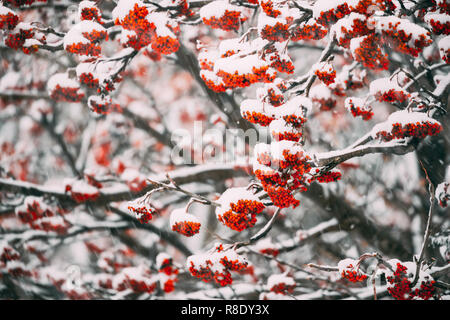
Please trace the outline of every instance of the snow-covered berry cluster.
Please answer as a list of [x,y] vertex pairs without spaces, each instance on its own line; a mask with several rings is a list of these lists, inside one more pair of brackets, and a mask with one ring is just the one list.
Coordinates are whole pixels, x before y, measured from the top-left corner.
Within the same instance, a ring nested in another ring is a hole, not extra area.
[[25,198],[24,203],[15,209],[16,216],[24,223],[29,225],[32,229],[45,231],[48,232],[54,232],[58,234],[66,234],[71,225],[62,215],[63,212],[56,207],[48,205],[39,197],[29,196]]
[[230,4],[227,0],[220,0],[218,1],[214,1],[202,7],[199,12],[204,24],[208,25],[215,29],[221,29],[227,31],[236,31],[240,28],[241,24],[245,22],[248,18],[245,11],[241,7],[234,5]]
[[216,244],[209,252],[190,256],[187,258],[186,265],[192,276],[202,279],[202,281],[209,282],[213,280],[222,286],[230,284],[233,282],[231,271],[238,272],[246,269],[248,265],[246,258],[236,253],[234,249],[230,248],[224,249],[224,246],[220,244]]
[[84,180],[67,180],[65,184],[65,190],[76,202],[80,203],[90,201],[94,201],[100,196],[100,192],[98,188]]
[[439,122],[423,113],[419,112],[408,112],[407,110],[403,110],[392,113],[387,120],[374,126],[371,132],[372,136],[375,138],[381,139],[385,141],[389,141],[393,139],[402,139],[410,137],[420,138],[422,139],[428,136],[436,135],[441,132],[442,126]]
[[57,73],[50,77],[47,83],[47,89],[49,94],[51,98],[57,101],[66,102],[73,102],[71,103],[79,102],[86,96],[81,90],[79,83],[73,79],[69,78],[68,73]]
[[102,19],[100,10],[96,5],[95,1],[90,1],[84,0],[79,3],[78,8],[78,13],[80,20],[88,20],[95,21],[101,24],[102,24]]
[[321,81],[327,86],[335,82],[336,75],[336,71],[333,67],[333,65],[329,62],[320,62],[322,63],[315,64],[312,68],[312,69],[314,73],[320,81]]
[[257,220],[256,215],[261,213],[265,207],[256,195],[252,191],[245,188],[230,188],[223,193],[217,201],[221,205],[216,208],[216,215],[218,220],[228,227],[236,231],[241,231],[254,226]]
[[370,120],[374,114],[370,105],[367,105],[366,100],[364,99],[353,97],[348,97],[345,101],[345,107],[353,116],[354,117],[358,117],[358,116],[362,117],[363,120]]
[[137,201],[130,201],[128,204],[128,210],[135,215],[136,219],[142,224],[146,224],[151,220],[152,220],[153,216],[156,212],[156,210],[143,201],[135,200]]
[[166,253],[162,252],[157,255],[156,260],[156,266],[158,270],[160,278],[160,282],[161,286],[165,293],[169,293],[175,290],[175,284],[178,280],[178,276],[179,270],[176,266],[174,266],[172,257]]
[[448,202],[450,202],[450,182],[441,182],[436,188],[435,195],[437,200],[439,204],[442,208],[446,208],[448,206]]
[[167,55],[177,51],[180,45],[177,36],[180,31],[179,27],[175,20],[169,19],[165,13],[161,12],[150,12],[141,0],[120,0],[112,13],[116,25],[120,25],[123,29],[122,34],[123,39],[122,42],[125,46],[138,50],[143,48],[149,46],[156,52]]
[[368,277],[367,275],[362,272],[359,268],[359,264],[358,261],[353,259],[347,258],[348,259],[341,260],[338,264],[339,273],[343,279],[346,279],[351,282],[361,282],[365,281]]
[[106,30],[102,25],[97,22],[89,20],[82,20],[71,28],[64,37],[64,49],[67,51],[78,55],[95,57],[101,55],[101,49],[100,42],[108,38],[108,34]]
[[269,277],[267,281],[267,288],[272,292],[285,295],[293,292],[296,286],[295,280],[291,277],[286,274],[274,274]]
[[419,269],[419,274],[417,282],[413,287],[413,280],[415,276],[417,265],[412,262],[402,262],[396,259],[388,260],[394,271],[388,270],[385,273],[386,279],[388,283],[388,293],[394,298],[398,300],[413,300],[420,299],[427,300],[433,297],[435,292],[435,286],[434,288],[435,280],[426,272]]
[[193,215],[188,213],[184,208],[180,208],[172,211],[170,218],[170,225],[172,230],[187,237],[191,237],[200,232],[201,223],[197,217]]
[[1,4],[0,5],[0,29],[7,29],[11,30],[15,28],[18,23],[19,19],[15,12],[6,7]]

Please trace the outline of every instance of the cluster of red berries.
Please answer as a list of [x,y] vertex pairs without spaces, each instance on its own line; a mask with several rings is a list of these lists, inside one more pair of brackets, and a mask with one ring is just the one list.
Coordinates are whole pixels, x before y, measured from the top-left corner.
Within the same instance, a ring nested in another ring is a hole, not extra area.
[[197,217],[193,215],[188,213],[185,209],[181,208],[180,209],[176,209],[172,211],[170,218],[170,223],[172,231],[177,232],[187,237],[195,236],[200,230],[201,224]]
[[84,93],[80,92],[79,93],[79,88],[75,88],[61,87],[60,85],[56,85],[50,95],[50,97],[54,100],[64,102],[79,102],[85,97]]
[[315,68],[316,69],[314,74],[316,75],[318,79],[324,83],[325,85],[329,85],[335,82],[336,75],[336,71],[330,63],[321,63],[320,65]]
[[71,225],[61,216],[65,212],[57,208],[51,207],[43,202],[41,198],[30,196],[27,197],[22,205],[17,207],[15,211],[18,218],[24,223],[29,225],[33,229],[49,232],[53,231],[59,234],[65,234]]
[[[275,206],[282,208],[299,205],[299,200],[294,198],[293,193],[297,189],[305,190],[305,174],[310,171],[309,157],[297,143],[300,139],[302,135],[302,127],[306,120],[302,111],[302,105],[307,105],[312,103],[308,100],[300,97],[294,98],[280,106],[273,108],[276,117],[270,121],[270,131],[275,141],[272,145],[260,144],[255,148],[255,160],[253,169],[254,173]],[[241,103],[241,111],[243,106]]]
[[87,3],[89,2],[85,1],[81,3],[83,4],[89,4],[87,5],[83,5],[82,8],[80,3],[80,20],[86,20],[95,21],[101,24],[102,24],[102,19],[100,10],[94,5],[89,5],[92,3]]
[[124,180],[127,185],[132,192],[139,192],[141,191],[148,185],[146,176],[142,174],[137,170],[132,168],[126,168],[122,174],[121,175],[121,179]]
[[[370,34],[361,38],[355,38],[351,41],[352,53],[355,60],[361,63],[365,67],[375,70],[387,70],[389,65],[388,55],[382,51],[382,49],[379,44],[381,40],[379,36],[374,34]],[[353,44],[354,42],[356,45],[353,49]]]
[[423,29],[422,33],[417,36],[409,32],[409,24],[412,24],[407,20],[403,20],[398,18],[393,21],[389,20],[386,22],[380,20],[379,25],[381,26],[383,38],[383,43],[390,46],[394,49],[400,52],[405,53],[417,57],[420,52],[422,52],[423,48],[430,45],[433,42],[430,36],[430,33],[425,29]]
[[28,277],[32,276],[32,272],[25,266],[23,262],[19,261],[21,256],[18,251],[17,251],[6,242],[0,242],[0,273],[7,272],[10,276],[15,277]]
[[281,91],[274,88],[269,87],[268,89],[267,87],[267,92],[264,98],[264,100],[275,107],[277,107],[281,105],[285,102],[285,100],[284,96]]
[[34,3],[35,1],[40,2],[47,2],[47,0],[7,0],[3,1],[17,7],[28,5],[30,5]]
[[185,236],[190,237],[200,232],[201,223],[188,221],[184,221],[182,222],[178,222],[173,225],[172,226],[172,231],[178,232],[179,233]]
[[18,16],[12,11],[7,8],[0,5],[0,29],[7,29],[11,30],[15,28],[18,23]]
[[212,28],[225,30],[226,31],[237,31],[242,23],[248,19],[245,17],[243,17],[240,11],[230,11],[226,10],[222,16],[218,17],[213,16],[209,18],[203,18],[203,23],[212,27]]
[[152,293],[156,290],[157,284],[156,277],[150,277],[150,270],[137,267],[129,267],[121,270],[121,273],[116,276],[113,282],[114,289],[118,291],[123,291],[129,289],[136,293]]
[[15,50],[21,49],[25,54],[30,54],[38,51],[39,47],[38,45],[46,41],[45,35],[39,34],[40,40],[34,39],[37,35],[30,24],[23,23],[19,23],[7,36],[4,42],[9,47]]
[[277,22],[273,25],[266,25],[261,28],[260,33],[261,38],[268,40],[268,41],[283,42],[290,38],[290,34],[289,30],[290,24],[288,23],[284,23],[280,21],[281,22]]
[[342,2],[338,3],[335,7],[330,7],[328,10],[320,12],[319,16],[315,17],[318,23],[319,23],[327,27],[339,20],[350,13],[351,12],[347,2]]
[[262,9],[266,15],[274,18],[278,17],[281,13],[281,11],[274,8],[274,5],[272,1],[270,0],[266,0],[268,1],[262,1],[261,0],[260,5]]
[[316,169],[316,173],[319,173],[315,175],[314,175],[312,179],[308,180],[309,183],[315,180],[321,183],[327,183],[334,182],[340,180],[342,176],[341,172],[337,170],[333,170],[324,172],[320,172],[320,169]]
[[370,120],[373,116],[374,114],[371,107],[369,106],[361,105],[357,105],[362,102],[361,99],[355,98],[347,98],[345,102],[345,107],[350,111],[354,118],[355,117],[361,116],[363,120]]
[[242,273],[247,269],[248,265],[247,260],[238,254],[232,249],[224,249],[222,245],[218,245],[214,249],[212,253],[208,253],[190,256],[187,260],[187,266],[192,276],[202,279],[205,282],[209,282],[213,280],[220,285],[224,286],[232,283],[233,280],[230,271]]
[[230,88],[242,87],[241,88],[247,87],[254,83],[259,82],[271,82],[275,79],[275,74],[268,73],[269,66],[266,66],[259,67],[252,67],[252,73],[248,73],[240,74],[236,71],[236,72],[232,74],[222,70],[220,70],[216,73],[222,80],[225,87]]
[[119,104],[114,103],[112,102],[110,97],[108,95],[107,97],[91,96],[88,100],[89,109],[98,114],[108,114],[114,111],[115,112],[119,112],[119,114],[122,110]]
[[130,205],[129,204],[128,209],[129,210],[135,214],[137,220],[142,224],[146,224],[153,218],[153,214],[155,214],[155,210],[145,205]]
[[211,26],[212,28],[225,30],[226,31],[237,31],[241,25],[243,23],[248,19],[243,13],[240,7],[232,5],[225,1],[217,1],[208,4],[202,7],[199,12],[204,24]]
[[[138,3],[136,3],[133,9],[129,11],[127,15],[122,19],[116,18],[115,23],[116,25],[120,25],[126,30],[132,31],[127,35],[128,39],[126,45],[138,50],[139,50],[151,44],[151,48],[156,52],[167,55],[177,51],[180,45],[178,40],[176,37],[180,30],[178,26],[172,21],[167,20],[165,16],[161,16],[160,13],[154,13],[150,14],[146,6],[140,7]],[[164,29],[164,35],[158,33],[159,28]],[[152,22],[152,17],[156,22]],[[165,23],[161,22],[164,18]]]
[[280,55],[276,52],[272,54],[271,53],[270,58],[271,64],[269,65],[273,68],[282,73],[292,74],[293,73],[295,68],[289,56],[285,55]]
[[364,281],[369,277],[358,268],[357,269],[358,261],[351,259],[343,259],[345,260],[341,260],[338,264],[339,271],[342,278],[354,283],[358,282],[362,282]]
[[124,29],[134,31],[133,37],[129,36],[130,39],[128,43],[130,46],[136,50],[139,50],[144,47],[148,46],[151,42],[152,34],[155,28],[154,24],[149,22],[146,18],[149,13],[148,9],[145,6],[141,7],[136,3],[133,9],[122,20],[116,19],[115,22],[116,25],[121,25]]
[[18,218],[24,223],[30,223],[44,217],[49,217],[54,216],[54,212],[50,208],[50,207],[46,205],[41,207],[42,202],[40,198],[32,197],[27,197],[24,202],[24,204],[16,208],[15,212]]
[[114,247],[110,249],[102,252],[101,252],[98,258],[97,264],[99,268],[106,272],[111,273],[119,273],[122,269],[130,267],[132,264],[132,259],[131,259],[134,255],[133,251],[127,247]]
[[236,231],[241,231],[254,226],[257,220],[256,215],[261,213],[265,207],[252,192],[243,188],[231,188],[224,192],[217,202],[222,205],[216,209],[216,215],[219,221],[228,227]]
[[177,276],[179,272],[178,268],[173,265],[172,258],[168,255],[164,253],[160,253],[156,258],[157,267],[163,282],[162,287],[165,293],[173,292],[175,288],[175,284],[178,280]]
[[65,192],[70,194],[73,199],[78,203],[81,203],[91,201],[95,201],[100,195],[98,188],[82,180],[78,180],[67,183],[65,187]]
[[33,272],[28,269],[25,265],[25,264],[19,261],[15,260],[9,262],[4,266],[0,265],[1,269],[4,269],[10,276],[18,278],[29,277],[33,276]]
[[435,289],[433,280],[423,280],[419,279],[420,284],[418,288],[411,288],[412,284],[408,275],[408,268],[400,263],[396,263],[395,270],[392,275],[386,277],[389,284],[388,291],[391,296],[398,300],[411,300],[416,298],[420,298],[424,300],[428,300],[434,295]]
[[245,111],[242,115],[244,119],[254,124],[258,124],[262,126],[268,126],[275,119],[262,113],[254,111]]
[[393,139],[402,139],[408,137],[414,137],[423,139],[427,136],[431,136],[436,135],[441,132],[442,128],[441,124],[437,122],[418,122],[414,123],[406,123],[408,124],[394,123],[392,124],[392,128],[390,132],[384,131],[380,131],[376,134],[376,138],[382,139],[386,141],[390,141]]
[[5,243],[0,243],[0,265],[5,264],[9,261],[19,260],[20,258],[20,254],[12,247],[9,244]]
[[[346,20],[342,20],[338,21],[333,27],[336,31],[336,38],[338,45],[343,46],[341,47],[349,48],[350,43],[351,39],[367,35],[371,31],[367,26],[367,20],[365,16],[360,14],[352,13],[349,17],[349,19],[352,19],[351,26],[350,24],[349,29],[347,29]],[[342,21],[343,23],[339,22]]]
[[291,41],[310,40],[318,40],[322,39],[327,35],[328,31],[326,28],[321,25],[316,23],[316,22],[313,18],[306,23],[303,23],[295,27],[291,32]]
[[427,22],[432,29],[432,32],[436,35],[449,35],[450,33],[450,22],[448,19],[444,21],[440,20],[440,15],[436,15],[430,14],[431,15],[425,17]]
[[293,293],[294,290],[296,286],[295,280],[293,278],[283,274],[279,275],[273,275],[268,278],[267,285],[268,286],[270,291],[275,293],[284,295]]
[[397,89],[391,88],[393,89],[385,90],[381,90],[379,91],[374,95],[377,100],[381,102],[391,102],[389,103],[395,102],[402,103],[406,101],[410,96],[410,94],[401,89]]
[[293,208],[297,207],[300,203],[301,202],[293,197],[292,191],[281,186],[276,187],[274,186],[269,186],[265,189],[274,206],[281,208],[293,207]]
[[167,55],[172,53],[178,51],[178,50],[180,46],[178,39],[174,38],[170,36],[155,36],[152,41],[151,48],[155,51],[153,52],[157,52],[161,54]]
[[60,235],[62,235],[66,234],[71,225],[70,223],[60,216],[56,216],[52,217],[45,217],[41,219],[39,219],[32,223],[31,226],[33,229],[40,230],[48,232],[55,232]]
[[450,202],[450,182],[442,182],[437,186],[435,194],[439,204],[442,208],[446,208],[447,207],[449,202]]
[[83,72],[77,75],[79,80],[81,84],[83,84],[90,88],[98,88],[99,86],[99,79],[94,76],[91,72]]
[[74,54],[80,55],[93,56],[99,56],[101,53],[101,47],[95,43],[91,42],[88,43],[78,42],[76,43],[69,44],[65,46],[65,50]]
[[100,24],[94,21],[87,20],[83,20],[71,28],[64,38],[64,47],[66,51],[79,55],[82,55],[96,57],[101,54],[101,50],[100,41],[108,39],[108,33],[106,29]]

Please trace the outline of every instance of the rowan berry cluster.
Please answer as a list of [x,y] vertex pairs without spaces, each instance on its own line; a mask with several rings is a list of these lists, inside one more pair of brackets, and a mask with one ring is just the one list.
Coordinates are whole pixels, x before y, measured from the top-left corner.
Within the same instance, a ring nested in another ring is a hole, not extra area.
[[216,208],[216,215],[218,220],[228,227],[236,231],[241,231],[254,226],[257,220],[256,215],[261,213],[265,207],[258,197],[253,194],[253,192],[244,188],[231,188],[226,190],[217,201],[221,206]]
[[327,62],[323,62],[313,66],[313,69],[315,74],[319,80],[323,82],[327,86],[335,82],[336,75],[336,71],[333,67],[331,63]]
[[392,262],[398,262],[393,264],[394,272],[389,271],[386,275],[386,279],[388,283],[388,291],[391,296],[398,300],[405,300],[420,299],[427,300],[433,297],[435,290],[434,284],[435,282],[432,278],[423,271],[419,270],[420,274],[417,283],[413,288],[412,280],[414,279],[416,264],[409,262],[402,262],[395,260],[389,260]]
[[210,3],[202,7],[199,12],[204,24],[208,25],[215,29],[221,29],[227,31],[237,31],[244,22],[248,19],[241,7],[232,5],[227,1],[223,0],[219,0]]
[[232,283],[233,281],[230,271],[238,272],[242,272],[248,267],[248,263],[246,259],[240,255],[233,249],[228,248],[224,249],[222,245],[216,245],[211,251],[210,253],[201,254],[189,256],[186,263],[189,270],[192,276],[202,279],[202,281],[209,282],[213,280],[221,286],[225,286]]
[[101,24],[102,24],[102,17],[101,13],[99,9],[96,5],[94,1],[85,1],[87,0],[80,2],[78,8],[80,20],[88,20],[95,21]]
[[371,106],[366,105],[364,99],[357,98],[353,97],[350,97],[345,100],[345,105],[346,109],[350,111],[354,118],[355,117],[361,116],[363,120],[370,120],[373,116],[373,112]]
[[65,186],[65,191],[70,194],[70,195],[77,203],[81,203],[90,201],[94,201],[100,196],[100,192],[98,188],[94,186],[83,180],[74,180],[72,181],[68,181]]
[[359,264],[357,260],[351,259],[343,259],[345,260],[341,260],[338,264],[339,272],[342,278],[354,283],[358,282],[362,282],[366,280],[368,278],[367,275],[362,272],[359,268]]
[[119,104],[112,102],[112,99],[108,96],[90,96],[88,100],[88,105],[91,111],[92,111],[98,114],[108,114],[112,112],[121,112],[121,108]]
[[442,208],[446,208],[448,206],[448,202],[450,202],[450,182],[443,182],[439,184],[436,189],[435,194],[439,204]]
[[387,121],[376,125],[372,130],[372,135],[376,138],[386,141],[390,141],[394,139],[402,139],[410,137],[413,137],[422,139],[426,137],[435,135],[442,131],[442,125],[437,121],[429,117],[425,113],[403,111],[399,111],[390,115]]
[[172,231],[179,233],[187,237],[191,237],[200,232],[201,223],[197,217],[191,214],[187,213],[185,209],[181,208],[180,209],[176,209],[172,211],[170,218],[170,223]]
[[4,6],[0,4],[0,29],[6,29],[13,30],[16,26],[18,24],[19,18],[13,11]]
[[48,232],[54,232],[58,234],[65,234],[70,227],[70,223],[62,217],[63,211],[56,207],[48,205],[40,198],[32,196],[25,197],[25,199],[23,204],[15,209],[16,216],[24,223],[29,225],[32,229],[45,231]]
[[151,220],[152,220],[153,216],[156,212],[154,208],[149,207],[147,204],[138,202],[130,202],[128,206],[128,210],[133,213],[134,213],[137,220],[142,224],[146,224]]
[[175,283],[178,281],[178,277],[179,269],[174,266],[172,259],[168,254],[164,253],[159,253],[156,258],[156,265],[160,274],[160,283],[162,283],[162,288],[166,294],[174,291],[175,287]]
[[84,98],[85,94],[80,90],[80,86],[78,82],[72,79],[70,79],[66,73],[57,73],[50,78],[47,83],[47,87],[49,94],[51,98],[57,101],[68,102],[80,102]]
[[326,28],[319,24],[313,19],[311,19],[306,22],[304,22],[295,27],[291,32],[291,41],[312,40],[318,40],[322,39],[327,35],[328,31]]
[[8,3],[14,6],[18,7],[28,5],[30,5],[37,1],[38,2],[47,2],[47,0],[4,0],[5,3]]
[[175,20],[169,19],[165,13],[161,12],[150,12],[148,8],[139,0],[127,1],[129,0],[121,0],[113,11],[113,17],[116,25],[120,25],[124,30],[122,35],[126,39],[122,40],[123,44],[137,50],[139,50],[150,45],[151,49],[157,53],[167,55],[176,52],[179,48],[179,43],[177,36],[180,31],[179,27]]
[[284,294],[282,295],[290,294],[293,292],[296,286],[295,280],[291,277],[285,274],[276,274],[270,276],[267,281],[267,287],[270,289],[268,290],[277,294]]

